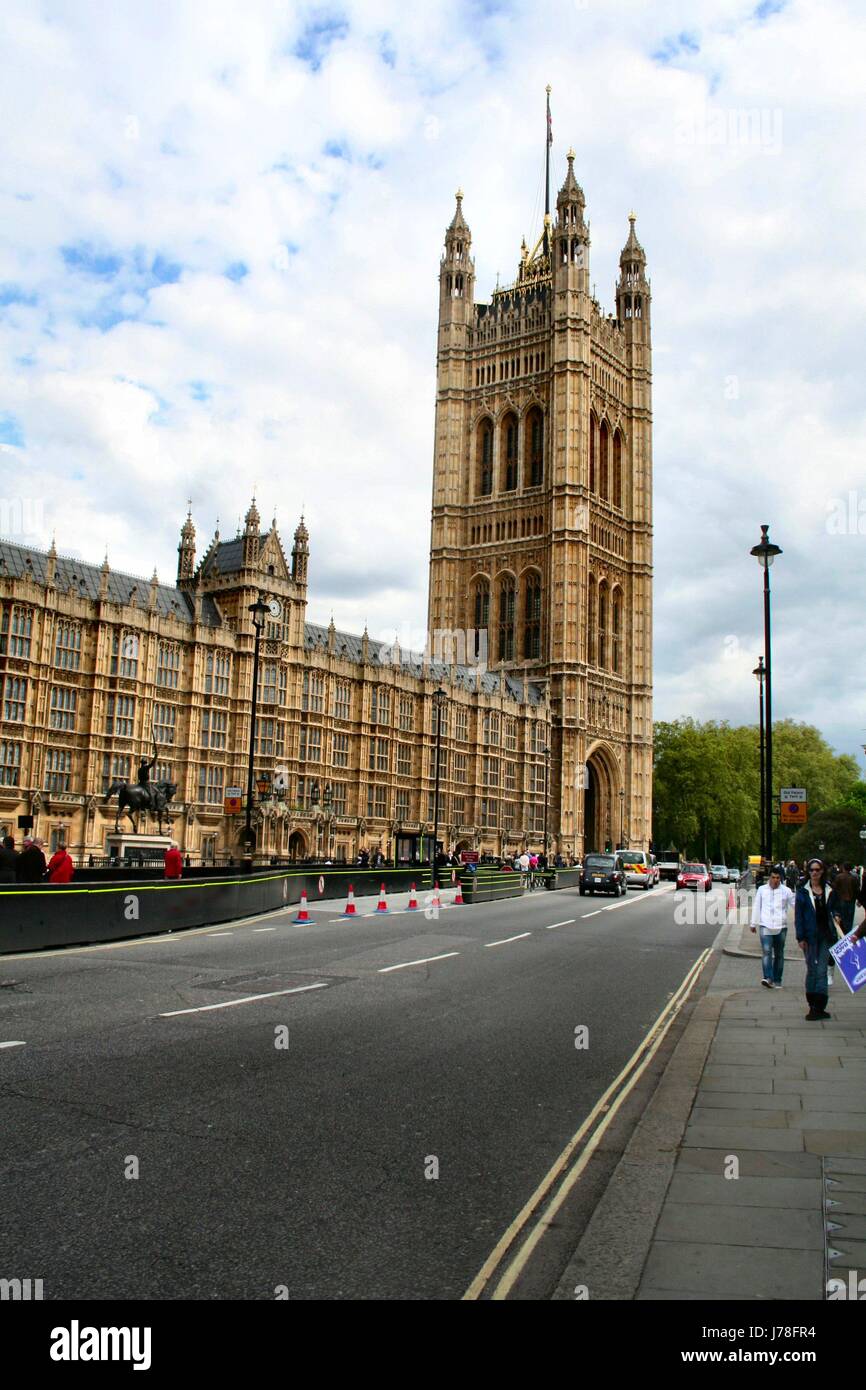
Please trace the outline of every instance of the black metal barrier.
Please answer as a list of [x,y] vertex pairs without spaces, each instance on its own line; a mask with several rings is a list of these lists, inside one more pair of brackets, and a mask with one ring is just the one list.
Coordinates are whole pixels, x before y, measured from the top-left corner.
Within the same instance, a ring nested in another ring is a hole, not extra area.
[[[40,884],[0,885],[0,953],[46,949],[51,947],[89,944],[181,930],[235,920],[299,904],[305,889],[309,903],[346,898],[350,883],[358,897],[377,893],[383,883],[388,893],[406,892],[413,882],[421,889],[421,873],[416,869],[381,869],[359,871],[328,869],[297,872],[286,869],[244,874],[224,872],[207,879],[196,877],[173,882],[131,878],[125,871],[113,881],[62,885]],[[442,887],[450,883],[450,872],[442,877]]]
[[476,874],[468,873],[462,874],[462,894],[467,904],[495,901],[504,898],[520,896],[524,892],[523,874],[516,872],[478,869]]
[[574,888],[579,887],[582,870],[575,868],[566,869],[559,868],[554,871],[554,883],[547,885],[556,889]]

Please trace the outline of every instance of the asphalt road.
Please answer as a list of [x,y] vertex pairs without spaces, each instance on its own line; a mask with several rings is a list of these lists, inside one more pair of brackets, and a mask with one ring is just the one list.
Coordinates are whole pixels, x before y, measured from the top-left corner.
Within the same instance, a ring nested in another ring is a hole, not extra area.
[[[313,928],[294,927],[291,913],[170,937],[0,961],[0,1084],[4,1116],[0,1176],[0,1277],[42,1278],[47,1299],[273,1299],[280,1288],[291,1298],[459,1299],[516,1214],[719,929],[676,923],[672,890],[665,886],[620,901],[541,891],[502,903],[444,910],[436,920],[407,914],[342,921],[317,908]],[[554,1287],[568,1250],[538,1266],[533,1297]],[[588,1026],[588,1047],[575,1048],[575,1027]]]

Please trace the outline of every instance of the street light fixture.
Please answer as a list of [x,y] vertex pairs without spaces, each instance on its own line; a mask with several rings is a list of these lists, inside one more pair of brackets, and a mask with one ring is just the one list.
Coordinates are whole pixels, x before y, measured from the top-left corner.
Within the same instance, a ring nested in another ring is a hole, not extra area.
[[763,656],[761,656],[753,673],[759,683],[759,747],[760,769],[760,811],[759,815],[760,829],[760,853],[763,860],[767,856],[767,847],[765,831],[765,745],[764,718],[764,685],[765,673]]
[[543,746],[541,751],[545,759],[544,767],[545,771],[544,786],[544,798],[543,839],[545,866],[547,866],[548,860],[548,815],[549,793],[549,770],[550,750],[550,746]]
[[254,752],[255,746],[260,640],[265,621],[271,610],[260,593],[255,603],[248,606],[255,632],[254,647],[250,725],[245,826],[245,844],[242,871],[251,873],[253,865],[253,842],[251,822],[254,774]]
[[767,858],[771,860],[773,851],[773,822],[772,809],[773,787],[772,762],[772,690],[770,585],[769,572],[775,558],[782,553],[781,548],[769,541],[769,524],[761,524],[761,542],[749,551],[758,561],[763,571],[765,658],[765,806],[766,848]]
[[436,884],[436,859],[438,839],[440,781],[441,741],[442,716],[448,697],[444,689],[439,686],[432,696],[436,717],[435,773],[434,790],[434,813],[433,844],[431,856],[431,887]]

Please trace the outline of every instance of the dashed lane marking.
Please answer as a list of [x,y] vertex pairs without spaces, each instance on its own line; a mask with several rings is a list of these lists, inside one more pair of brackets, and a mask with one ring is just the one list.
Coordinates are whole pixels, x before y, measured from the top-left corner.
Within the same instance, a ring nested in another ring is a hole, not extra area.
[[515,941],[529,937],[532,934],[529,932],[525,932],[515,936],[497,941],[486,943],[484,945],[485,949],[503,945]]
[[322,982],[311,985],[253,995],[209,1005],[160,1013],[160,1017],[170,1017],[229,1008],[265,999],[284,996],[328,987],[327,982]]
[[0,1043],[0,1048],[12,1048],[26,1045],[26,1041],[5,1041]]
[[420,959],[393,965],[388,967],[381,968],[377,973],[387,973],[416,965],[428,963],[459,955],[460,953],[455,951],[441,954],[433,957]]
[[574,924],[577,919],[567,919],[565,921],[547,925],[545,929],[551,930],[566,925]]

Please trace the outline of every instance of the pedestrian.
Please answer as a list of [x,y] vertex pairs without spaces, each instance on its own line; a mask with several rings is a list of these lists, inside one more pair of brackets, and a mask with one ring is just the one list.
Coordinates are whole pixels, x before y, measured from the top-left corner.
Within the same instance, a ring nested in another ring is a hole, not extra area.
[[65,884],[70,882],[74,874],[74,865],[65,845],[60,845],[51,858],[48,865],[48,881],[54,883]]
[[16,878],[16,869],[18,857],[15,851],[14,840],[11,836],[5,836],[0,844],[0,882],[14,882]]
[[833,890],[838,901],[844,934],[848,934],[853,928],[859,886],[857,880],[852,872],[850,863],[845,863],[833,882]]
[[183,859],[177,842],[172,841],[164,853],[164,875],[166,879],[175,880],[182,878],[183,868]]
[[43,850],[43,840],[36,838],[26,837],[16,865],[16,877],[19,882],[32,883],[40,882],[44,879],[46,871],[46,862]]
[[826,1010],[828,999],[828,965],[830,948],[839,937],[834,923],[834,912],[838,913],[838,903],[827,881],[827,868],[821,859],[813,858],[807,862],[809,882],[797,889],[795,901],[795,926],[798,944],[803,951],[806,970],[805,991],[809,1009],[806,1021],[820,1021],[832,1017]]
[[785,881],[786,885],[792,893],[795,892],[799,882],[799,871],[795,860],[790,859],[786,867],[785,876]]
[[788,911],[795,901],[795,895],[782,880],[781,868],[777,866],[771,870],[768,883],[761,885],[755,895],[750,929],[753,934],[758,930],[762,951],[762,985],[769,989],[782,987],[785,942],[787,933]]

